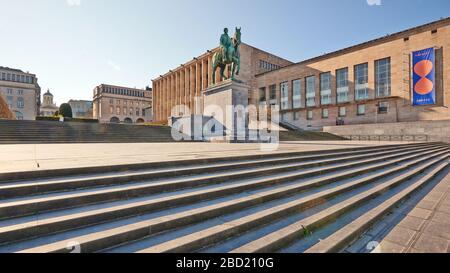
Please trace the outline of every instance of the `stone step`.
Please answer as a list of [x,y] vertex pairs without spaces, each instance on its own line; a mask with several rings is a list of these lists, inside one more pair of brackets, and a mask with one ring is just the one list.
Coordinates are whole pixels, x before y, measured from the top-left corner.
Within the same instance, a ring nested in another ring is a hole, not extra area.
[[[379,195],[393,187],[394,187],[406,180],[411,178],[419,172],[424,172],[431,167],[436,166],[431,172],[393,198],[397,200],[399,196],[407,197],[406,193],[411,193],[430,181],[440,172],[448,167],[450,154],[445,152],[445,154],[414,171],[400,176],[393,180],[378,186],[369,191],[363,193],[338,204],[334,206],[293,224],[283,229],[273,233],[234,250],[232,253],[238,253],[242,252],[249,253],[256,253],[273,252],[283,247],[304,236],[305,230],[309,231],[313,231],[324,224],[331,219],[335,219],[349,210],[372,198],[377,195]],[[383,207],[391,203],[388,201],[380,205]]]
[[389,199],[380,205],[374,208],[330,236],[305,251],[305,253],[329,253],[334,252],[336,253],[342,251],[347,246],[357,239],[368,229],[385,216],[397,206],[412,195],[416,191],[423,187],[426,181],[435,177],[439,174],[439,172],[447,168],[450,164],[450,160],[448,159],[441,164],[439,168],[430,173],[423,179],[415,183]]
[[[383,148],[369,149],[358,151],[344,151],[319,155],[289,156],[277,158],[259,159],[232,162],[228,163],[211,163],[206,165],[198,164],[187,166],[171,168],[153,169],[149,171],[142,170],[138,171],[117,172],[99,176],[66,178],[60,180],[56,179],[47,180],[43,179],[31,182],[27,181],[20,182],[0,183],[0,200],[10,198],[55,192],[104,186],[121,185],[151,179],[156,179],[200,174],[208,172],[215,172],[248,168],[252,167],[275,166],[288,163],[303,162],[322,159],[342,158],[345,162],[345,156],[350,155],[354,156],[359,155],[365,155],[372,152],[396,151],[400,149],[405,152],[406,147],[387,147]],[[432,148],[435,145],[425,145],[424,147]],[[310,165],[305,165],[305,168],[310,167]]]
[[[380,162],[402,156],[417,154],[428,151],[434,148],[426,147],[402,149],[402,152],[395,151],[391,151],[354,156],[328,160],[322,160],[304,163],[294,164],[284,164],[274,167],[264,167],[233,171],[229,171],[183,178],[179,178],[157,181],[152,181],[114,187],[98,188],[88,191],[82,190],[78,191],[72,191],[60,194],[51,194],[44,196],[37,196],[32,198],[4,200],[0,206],[0,217],[4,219],[23,216],[58,209],[70,208],[85,205],[124,199],[177,190],[221,183],[236,179],[259,177],[266,175],[280,174],[291,171],[296,172],[283,178],[283,181],[302,178],[360,166],[367,164]],[[304,172],[297,172],[307,168],[326,166],[331,164],[339,164],[335,166],[326,167]],[[342,164],[342,162],[358,161],[347,164]],[[433,149],[441,149],[440,145]]]
[[[94,209],[90,211],[48,219],[44,220],[42,216],[38,217],[41,219],[38,223],[34,220],[17,225],[0,228],[0,244],[46,234],[50,232],[57,232],[117,219],[159,210],[166,208],[180,206],[202,201],[207,199],[218,198],[223,196],[236,194],[250,189],[254,189],[263,186],[268,187],[274,183],[274,178],[267,178],[262,180],[243,182],[237,181],[230,185],[220,185],[215,188],[195,191],[182,194],[175,194],[167,197],[157,198],[147,201],[142,201],[116,206],[111,206],[105,209]],[[273,193],[270,197],[266,196],[266,200],[278,198],[301,191],[357,176],[369,171],[373,171],[402,163],[417,157],[415,155],[406,158],[398,159],[373,166],[354,169],[340,173],[335,173],[315,179],[301,185],[288,186],[280,189]],[[394,168],[393,170],[385,173],[385,176],[412,166],[421,162],[420,160],[416,160],[415,162],[407,165]]]
[[[172,167],[178,167],[190,165],[204,165],[240,161],[249,160],[274,159],[282,157],[297,156],[319,156],[324,154],[354,152],[369,150],[373,150],[375,147],[355,147],[357,148],[336,149],[321,151],[293,152],[284,153],[261,154],[246,156],[239,156],[216,158],[211,158],[195,159],[172,161],[120,165],[108,166],[86,167],[81,168],[63,169],[45,170],[18,172],[0,173],[0,183],[8,183],[12,181],[19,181],[32,179],[41,181],[41,179],[62,177],[66,178],[83,176],[84,175],[90,176],[98,174],[126,172],[130,171],[148,169],[158,169]],[[390,148],[394,149],[399,148],[404,148],[419,147],[433,145],[443,145],[439,143],[421,143],[417,144],[410,144],[390,145],[376,146],[382,151],[386,148]]]
[[[68,241],[72,241],[80,243],[84,253],[97,251],[128,242],[175,228],[203,221],[228,213],[259,204],[277,196],[279,198],[286,195],[286,191],[293,191],[293,189],[284,188],[283,190],[278,189],[209,206],[183,212],[133,224],[86,235],[33,248],[24,250],[24,252],[67,252],[66,246]],[[369,177],[360,179],[329,190],[312,195],[300,200],[281,206],[278,211],[274,208],[270,209],[259,215],[264,218],[254,217],[255,223],[261,224],[261,222],[277,219],[277,215],[280,217],[289,213],[295,213],[300,208],[305,208],[313,206],[318,203],[325,202],[327,199],[354,188],[375,181],[385,175],[381,174],[377,174]],[[419,155],[411,156],[410,159],[417,159],[414,163],[407,165],[411,167],[448,153],[448,147],[434,151],[429,151],[427,155]],[[420,169],[416,168],[408,173],[412,176],[416,175]],[[223,234],[219,236],[227,236],[227,234]],[[245,227],[247,225],[242,222]]]

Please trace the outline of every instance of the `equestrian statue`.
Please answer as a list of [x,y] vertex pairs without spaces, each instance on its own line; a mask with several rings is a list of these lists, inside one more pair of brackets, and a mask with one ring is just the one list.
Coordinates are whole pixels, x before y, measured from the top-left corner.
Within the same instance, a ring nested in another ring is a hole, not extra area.
[[225,28],[223,33],[220,39],[220,50],[213,55],[213,66],[212,85],[216,84],[216,73],[218,68],[220,68],[220,75],[222,80],[226,80],[228,79],[225,74],[226,69],[228,65],[231,65],[231,79],[237,82],[235,76],[239,75],[240,69],[240,52],[239,48],[241,43],[241,28],[236,28],[236,32],[232,38],[229,37],[227,28]]

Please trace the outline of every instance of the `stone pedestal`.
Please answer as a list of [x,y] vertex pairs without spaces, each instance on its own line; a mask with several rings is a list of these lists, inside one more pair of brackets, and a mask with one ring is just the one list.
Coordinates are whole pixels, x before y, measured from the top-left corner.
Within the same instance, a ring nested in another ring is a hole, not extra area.
[[228,80],[210,87],[204,91],[204,111],[203,116],[210,117],[210,125],[215,124],[208,127],[214,127],[216,131],[220,130],[222,124],[224,131],[224,136],[220,136],[216,133],[212,134],[205,134],[205,138],[210,141],[220,141],[222,140],[227,142],[246,141],[246,138],[248,130],[248,118],[246,110],[248,106],[249,92],[249,87],[245,84],[230,80]]

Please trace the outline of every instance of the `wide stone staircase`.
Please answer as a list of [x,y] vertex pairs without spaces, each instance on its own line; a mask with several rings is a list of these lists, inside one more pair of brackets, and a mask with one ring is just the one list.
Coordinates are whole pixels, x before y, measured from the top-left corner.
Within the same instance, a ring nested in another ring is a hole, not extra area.
[[121,143],[162,142],[172,142],[174,141],[171,135],[171,128],[166,126],[138,126],[115,124],[81,123],[71,122],[29,121],[22,121],[0,120],[0,144],[40,143]]
[[417,143],[321,151],[195,160],[133,165],[38,171],[0,174],[0,252],[40,253],[59,252],[138,252],[143,253],[176,252],[228,253],[283,252],[339,252],[344,250],[367,230],[396,208],[403,206],[407,199],[435,185],[449,172],[450,145],[440,143]]
[[[41,144],[45,143],[49,144],[68,143],[145,143],[168,142],[176,142],[172,137],[171,127],[166,126],[143,126],[116,124],[83,123],[71,122],[27,121],[0,120],[0,144]],[[317,132],[308,132],[283,131],[279,132],[279,141],[323,141],[344,140],[344,138],[327,133]],[[190,138],[185,136],[184,141],[188,140]]]

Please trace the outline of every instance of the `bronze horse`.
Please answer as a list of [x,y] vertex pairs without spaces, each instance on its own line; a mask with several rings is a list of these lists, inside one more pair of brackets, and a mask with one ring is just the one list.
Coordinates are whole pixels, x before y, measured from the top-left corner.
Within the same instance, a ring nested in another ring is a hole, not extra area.
[[216,84],[216,74],[217,68],[220,68],[220,75],[222,80],[226,80],[228,79],[225,75],[225,70],[227,65],[231,65],[231,73],[232,71],[231,79],[234,80],[236,75],[239,75],[240,69],[240,52],[239,48],[241,43],[241,28],[236,28],[236,31],[232,39],[232,44],[229,48],[229,55],[232,56],[231,60],[223,61],[224,60],[222,51],[216,52],[213,56],[213,66],[212,85]]

